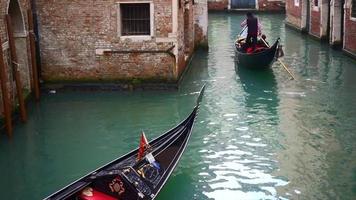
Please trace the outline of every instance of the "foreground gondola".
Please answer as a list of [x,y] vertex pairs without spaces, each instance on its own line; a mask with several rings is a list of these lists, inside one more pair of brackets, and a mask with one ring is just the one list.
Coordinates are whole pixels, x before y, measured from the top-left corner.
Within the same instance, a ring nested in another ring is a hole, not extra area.
[[148,143],[150,147],[145,157],[137,161],[138,149],[134,150],[127,154],[90,173],[46,198],[45,200],[97,200],[151,200],[155,198],[166,182],[173,171],[185,149],[189,140],[202,96],[204,91],[203,87],[198,98],[196,105],[190,115],[183,121],[174,128]]
[[270,47],[266,47],[257,52],[251,53],[246,53],[246,50],[240,45],[236,42],[235,45],[236,61],[239,66],[256,69],[262,69],[269,68],[273,63],[276,60],[277,56],[279,40],[278,38],[277,41]]

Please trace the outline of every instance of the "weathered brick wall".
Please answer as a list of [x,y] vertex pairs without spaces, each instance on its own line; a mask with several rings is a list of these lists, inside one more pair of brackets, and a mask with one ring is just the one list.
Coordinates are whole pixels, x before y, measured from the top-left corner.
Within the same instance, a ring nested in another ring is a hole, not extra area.
[[320,38],[320,29],[321,21],[320,23],[321,17],[320,10],[313,10],[313,8],[312,7],[311,16],[310,21],[311,19],[310,26],[310,32],[309,30],[310,34],[311,34],[319,38]]
[[[30,73],[29,54],[30,56],[29,47],[29,42],[26,34],[28,30],[27,17],[27,11],[30,7],[30,2],[27,0],[18,0],[23,22],[22,26],[25,28],[26,32],[20,37],[16,36],[15,40],[16,42],[16,47],[18,58],[20,74],[22,82],[23,88],[31,92],[30,85]],[[4,59],[4,65],[8,81],[7,85],[12,103],[10,104],[15,105],[16,97],[16,85],[14,84],[12,70],[10,66],[11,59],[10,56],[10,51],[8,45],[8,39],[7,32],[6,23],[4,19],[6,14],[8,14],[8,9],[10,0],[4,0],[0,0],[0,36],[2,43],[0,46],[0,50],[3,51]],[[0,115],[2,116],[3,110],[3,106],[2,91],[0,91]],[[11,0],[12,1],[18,1],[16,0]]]
[[350,15],[351,17],[351,7],[348,3],[345,9],[345,27],[344,31],[345,37],[344,45],[344,49],[352,53],[356,56],[356,19],[351,20]]
[[294,0],[286,0],[286,22],[290,25],[297,27],[295,28],[301,29],[301,22],[302,4],[304,2],[300,1],[299,3],[299,6],[296,6],[294,2]]
[[285,10],[285,2],[283,1],[277,1],[263,0],[259,0],[258,2],[259,8],[258,6],[258,10],[263,11],[281,11]]
[[224,10],[228,9],[229,1],[227,0],[208,0],[208,9],[211,10]]
[[172,8],[170,0],[154,0],[154,36],[147,40],[141,40],[123,39],[118,36],[118,18],[117,13],[118,7],[117,0],[76,1],[66,0],[61,1],[49,0],[38,0],[37,3],[40,25],[40,39],[42,62],[42,76],[45,81],[102,81],[125,80],[135,78],[148,80],[173,81],[179,78],[174,74],[175,66],[174,60],[168,53],[155,53],[149,54],[145,53],[141,55],[138,53],[97,55],[95,50],[100,49],[144,51],[162,51],[166,50],[175,44],[174,39],[168,37],[172,30]]

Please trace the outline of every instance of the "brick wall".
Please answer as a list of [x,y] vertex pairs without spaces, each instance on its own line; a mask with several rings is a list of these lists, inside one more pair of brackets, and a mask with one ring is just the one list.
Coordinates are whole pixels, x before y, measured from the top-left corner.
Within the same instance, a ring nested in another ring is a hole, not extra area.
[[282,1],[277,1],[263,0],[259,0],[258,3],[259,7],[258,5],[258,10],[263,11],[281,11],[285,10],[285,3]]
[[345,16],[346,14],[345,20],[345,24],[344,35],[345,33],[344,49],[352,53],[356,56],[356,21],[355,17],[352,21],[350,18],[351,14],[351,9],[349,4],[345,10]]
[[310,34],[311,34],[319,38],[320,38],[320,27],[321,21],[320,23],[321,18],[320,14],[320,8],[318,8],[319,10],[314,10],[315,8],[313,9],[312,7],[311,16],[310,21],[311,19],[310,28]]
[[304,3],[300,0],[299,5],[300,6],[296,6],[294,0],[286,0],[286,21],[288,24],[293,26],[299,29],[301,29],[301,23],[302,7],[302,3]]
[[208,9],[211,10],[224,10],[228,9],[229,1],[227,0],[208,0]]
[[[101,81],[126,80],[134,78],[142,79],[146,80],[174,82],[179,78],[180,73],[177,72],[176,65],[185,68],[184,55],[185,43],[181,41],[184,36],[182,30],[178,30],[177,35],[172,35],[172,0],[153,0],[154,12],[154,24],[153,37],[146,39],[132,39],[128,38],[124,39],[118,36],[118,2],[127,0],[118,0],[75,1],[65,0],[61,1],[49,0],[38,0],[37,3],[40,25],[40,39],[42,62],[42,76],[45,81]],[[165,51],[174,45],[178,50],[172,50],[172,53],[176,52],[177,63],[170,54],[161,52],[159,53],[126,53],[99,55],[95,52],[103,49],[141,51]],[[184,24],[183,13],[183,5],[178,10],[178,28],[183,29],[180,24]],[[190,34],[193,34],[194,29],[190,29]],[[140,0],[135,0],[135,2],[140,2]]]

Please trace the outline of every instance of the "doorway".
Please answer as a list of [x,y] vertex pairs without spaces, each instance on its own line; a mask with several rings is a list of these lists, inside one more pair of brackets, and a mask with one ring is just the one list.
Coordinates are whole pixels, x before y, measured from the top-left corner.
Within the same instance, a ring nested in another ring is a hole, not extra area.
[[30,86],[29,67],[29,58],[27,54],[28,50],[27,37],[26,28],[25,30],[24,16],[23,12],[21,10],[18,0],[10,0],[8,8],[8,14],[11,18],[12,26],[12,28],[14,32],[14,38],[19,67],[21,79],[22,81],[23,87],[27,89],[28,90],[30,90]]

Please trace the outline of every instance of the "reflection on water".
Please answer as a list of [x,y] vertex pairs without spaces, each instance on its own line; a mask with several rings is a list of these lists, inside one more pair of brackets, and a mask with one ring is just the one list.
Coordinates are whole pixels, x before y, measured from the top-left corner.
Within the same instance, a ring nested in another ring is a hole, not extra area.
[[284,15],[272,14],[258,14],[269,41],[281,38],[285,53],[283,60],[294,73],[298,80],[292,81],[282,67],[276,62],[270,70],[262,71],[253,71],[235,66],[233,41],[240,29],[239,24],[245,15],[233,13],[211,13],[209,17],[209,51],[200,50],[194,55],[191,66],[184,79],[179,91],[150,91],[90,93],[86,92],[74,93],[70,92],[44,95],[40,103],[29,110],[29,122],[25,125],[17,124],[13,139],[9,140],[3,134],[0,139],[0,169],[2,173],[0,180],[1,199],[40,199],[93,169],[137,147],[140,131],[144,130],[150,139],[175,125],[189,113],[194,103],[197,93],[203,84],[207,84],[202,106],[187,149],[173,174],[156,200],[196,200],[214,199],[219,200],[252,199],[356,199],[356,78],[356,62],[346,57],[340,52],[332,50],[326,45],[284,27]]

